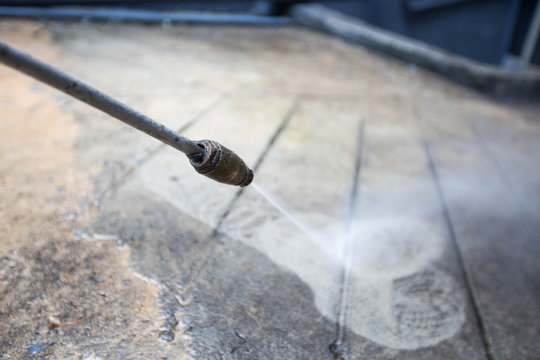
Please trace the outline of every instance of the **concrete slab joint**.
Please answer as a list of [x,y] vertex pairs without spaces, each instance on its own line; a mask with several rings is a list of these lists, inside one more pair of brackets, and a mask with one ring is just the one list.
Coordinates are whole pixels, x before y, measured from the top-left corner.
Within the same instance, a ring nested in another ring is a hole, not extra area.
[[[182,154],[7,68],[0,67],[0,267],[0,354],[6,358],[113,359],[335,359],[357,360],[534,359],[540,351],[539,271],[540,137],[539,108],[534,105],[499,103],[471,89],[444,80],[428,72],[301,27],[261,28],[78,23],[1,21],[2,39],[91,82],[190,139],[213,139],[232,148],[255,170],[255,182],[243,188],[229,187],[197,174]],[[334,14],[328,24],[355,37],[365,31]],[[308,6],[295,9],[314,21],[325,22]]]

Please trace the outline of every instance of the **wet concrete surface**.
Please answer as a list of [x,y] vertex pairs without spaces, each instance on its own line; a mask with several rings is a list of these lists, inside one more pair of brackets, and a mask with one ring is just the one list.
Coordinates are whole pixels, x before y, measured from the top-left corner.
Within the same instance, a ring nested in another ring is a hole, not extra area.
[[330,37],[295,28],[167,27],[79,23],[40,23],[9,21],[0,23],[0,38],[74,75],[192,139],[215,139],[239,154],[255,171],[255,184],[290,214],[292,222],[252,187],[241,189],[214,182],[195,173],[184,155],[14,71],[1,66],[0,199],[0,354],[5,358],[334,359],[534,359],[539,350],[536,338],[539,323],[537,264],[540,247],[537,234],[540,172],[534,162],[540,156],[538,110],[532,104],[501,104],[408,65],[373,54]]

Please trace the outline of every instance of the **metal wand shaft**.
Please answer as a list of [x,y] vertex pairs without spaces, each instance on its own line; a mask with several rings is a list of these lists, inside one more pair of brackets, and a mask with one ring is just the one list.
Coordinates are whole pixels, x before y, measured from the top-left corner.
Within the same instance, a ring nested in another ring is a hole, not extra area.
[[177,134],[172,130],[103,93],[49,65],[13,48],[5,43],[0,42],[0,62],[26,74],[102,111],[188,155],[200,154],[203,150],[194,141]]

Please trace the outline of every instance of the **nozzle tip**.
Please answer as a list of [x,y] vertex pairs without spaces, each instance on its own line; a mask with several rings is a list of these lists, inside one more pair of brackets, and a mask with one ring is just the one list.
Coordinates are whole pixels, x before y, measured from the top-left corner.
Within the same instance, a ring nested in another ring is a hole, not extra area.
[[201,140],[196,143],[202,149],[201,153],[188,156],[191,164],[197,172],[219,182],[242,187],[249,185],[252,181],[254,176],[253,172],[244,162],[240,157],[231,150],[220,144],[214,141],[208,140]]

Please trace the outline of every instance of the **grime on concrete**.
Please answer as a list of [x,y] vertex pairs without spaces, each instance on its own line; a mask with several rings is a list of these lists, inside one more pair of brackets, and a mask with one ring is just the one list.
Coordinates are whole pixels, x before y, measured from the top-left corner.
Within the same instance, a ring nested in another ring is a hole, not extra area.
[[[533,106],[502,104],[427,73],[329,37],[293,27],[258,29],[235,27],[146,26],[109,24],[7,21],[0,23],[1,39],[72,74],[192,139],[210,138],[230,146],[249,164],[256,164],[257,185],[324,243],[318,244],[250,186],[241,191],[197,175],[183,156],[89,107],[6,68],[1,67],[0,198],[0,353],[13,357],[75,358],[318,359],[444,359],[529,358],[538,351],[535,279],[538,246],[534,236],[540,174],[531,161],[540,155],[538,109]],[[339,249],[347,235],[351,238],[349,277],[345,282]],[[428,142],[440,183],[432,179],[424,143]],[[357,193],[358,205],[350,209],[351,188]],[[494,206],[494,199],[504,199],[506,207]],[[476,294],[471,303],[468,281]],[[512,248],[505,239],[511,237],[518,246]],[[359,142],[358,129],[362,123],[363,134]],[[437,189],[445,195],[442,205]]]

